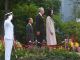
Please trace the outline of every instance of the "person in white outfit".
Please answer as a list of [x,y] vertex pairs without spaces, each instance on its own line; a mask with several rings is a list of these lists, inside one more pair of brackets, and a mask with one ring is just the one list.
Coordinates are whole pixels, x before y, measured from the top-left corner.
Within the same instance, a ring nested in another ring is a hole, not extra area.
[[56,37],[55,30],[54,22],[52,18],[53,12],[53,10],[49,9],[48,9],[46,22],[46,34],[47,46],[48,46],[50,50],[51,49],[56,45],[57,45]]
[[4,22],[4,36],[5,48],[5,60],[10,60],[12,48],[13,44],[14,36],[14,27],[11,21],[13,19],[13,15],[11,11],[10,13],[5,14],[7,17]]

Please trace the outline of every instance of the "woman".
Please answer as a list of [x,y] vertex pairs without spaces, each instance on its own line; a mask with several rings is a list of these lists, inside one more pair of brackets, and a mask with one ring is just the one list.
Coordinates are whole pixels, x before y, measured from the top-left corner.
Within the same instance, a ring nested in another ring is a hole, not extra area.
[[49,9],[47,13],[49,14],[47,14],[46,25],[46,36],[47,44],[50,50],[51,48],[52,50],[53,46],[55,46],[57,44],[55,31],[54,22],[52,18],[53,12],[53,10]]

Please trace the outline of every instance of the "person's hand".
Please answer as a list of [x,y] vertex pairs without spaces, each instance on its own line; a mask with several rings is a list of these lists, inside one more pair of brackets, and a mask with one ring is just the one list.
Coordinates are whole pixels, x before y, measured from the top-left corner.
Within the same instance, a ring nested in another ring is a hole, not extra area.
[[37,32],[37,35],[40,35],[40,32]]

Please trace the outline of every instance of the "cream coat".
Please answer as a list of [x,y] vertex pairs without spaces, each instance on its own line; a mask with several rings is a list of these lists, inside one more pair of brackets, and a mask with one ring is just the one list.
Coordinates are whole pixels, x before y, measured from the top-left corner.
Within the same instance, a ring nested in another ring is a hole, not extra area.
[[[46,20],[46,35],[47,45],[56,45],[57,44],[55,31],[54,22],[53,20],[49,15]],[[52,36],[51,34],[52,32]]]

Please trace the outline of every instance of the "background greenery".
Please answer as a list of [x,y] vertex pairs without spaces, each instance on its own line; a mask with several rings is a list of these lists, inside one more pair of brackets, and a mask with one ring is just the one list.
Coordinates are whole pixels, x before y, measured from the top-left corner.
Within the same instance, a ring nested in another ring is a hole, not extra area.
[[[61,19],[60,13],[59,13],[61,2],[58,0],[10,0],[8,4],[8,9],[9,11],[13,11],[14,15],[14,17],[13,21],[12,21],[15,26],[15,35],[16,39],[23,43],[25,42],[26,34],[26,30],[25,30],[26,28],[25,27],[27,22],[27,18],[32,17],[34,20],[34,25],[33,23],[34,31],[35,33],[35,16],[36,16],[38,12],[38,8],[40,7],[44,7],[45,11],[45,13],[48,8],[53,8],[54,12],[53,19],[55,23],[56,33],[56,35],[58,43],[60,43],[64,40],[65,36],[66,35],[70,35],[68,36],[74,35],[78,37],[77,41],[78,40],[79,42],[80,38],[79,39],[80,35],[80,23],[78,22],[75,21],[77,20],[72,20],[67,22],[63,22]],[[12,55],[12,59],[15,60],[16,60],[16,58],[17,56],[17,59],[22,60],[27,60],[25,59],[32,60],[54,60],[52,59],[57,60],[79,60],[80,58],[80,56],[73,52],[69,52],[64,50],[57,49],[59,50],[54,50],[51,52],[48,51],[48,49],[40,49],[35,48],[33,49],[29,50],[31,49],[24,50],[26,49],[14,50],[13,49]],[[6,3],[5,5],[5,0],[0,0],[0,33],[1,37],[4,33],[3,30],[4,32],[3,28],[4,18],[5,11],[5,7]],[[3,59],[4,57],[4,50],[2,46],[2,44],[0,44],[0,59],[1,59],[5,60]],[[44,17],[45,17],[45,19],[44,19],[46,22],[46,13]]]
[[[38,12],[38,8],[40,7],[44,7],[45,11],[45,14],[46,12],[46,10],[49,8],[53,8],[54,12],[53,19],[55,21],[55,25],[57,38],[58,43],[61,43],[64,39],[66,34],[67,35],[69,36],[74,35],[78,37],[78,40],[80,40],[79,36],[80,38],[80,30],[79,25],[80,27],[79,21],[78,23],[74,20],[69,21],[67,22],[63,22],[61,19],[60,13],[59,13],[61,2],[58,0],[10,0],[8,3],[8,9],[9,11],[13,11],[14,15],[13,23],[15,26],[15,35],[16,39],[23,43],[25,42],[26,32],[25,27],[27,22],[27,18],[32,17],[34,20],[34,25],[33,23],[34,29],[34,33],[35,31],[35,16],[36,16]],[[3,27],[4,17],[5,11],[5,7],[6,3],[5,5],[5,0],[0,0],[0,35],[3,35],[4,34],[3,30],[4,32]],[[45,15],[45,19],[44,19],[46,22],[46,14]]]
[[[41,48],[43,49],[39,48],[41,49],[37,48],[32,48],[34,49],[26,49],[28,50],[22,49],[18,49],[14,51],[14,49],[12,53],[12,58],[10,59],[15,60],[80,60],[80,56],[76,53],[75,52],[71,52],[61,49],[53,49],[53,51],[49,51],[48,49]],[[4,51],[1,53],[0,54],[1,54],[0,57],[1,60],[5,60],[3,59],[4,57]],[[36,51],[37,51],[37,52],[36,53]]]
[[[8,11],[13,11],[14,15],[14,17],[13,21],[12,21],[15,26],[15,35],[16,39],[23,43],[25,42],[26,33],[25,29],[27,29],[25,27],[27,22],[27,18],[32,17],[34,20],[34,25],[33,23],[34,29],[34,33],[35,31],[35,17],[38,13],[38,8],[40,7],[44,7],[46,13],[46,10],[49,8],[53,8],[54,10],[54,14],[56,14],[56,16],[59,12],[60,5],[60,1],[58,0],[10,0],[12,1],[8,1]],[[0,28],[1,34],[2,36],[3,34],[4,33],[2,29],[3,29],[4,16],[5,12],[5,7],[6,3],[5,5],[5,0],[1,0],[0,5],[0,9],[1,7],[0,12],[1,12],[0,15],[0,26],[3,28]],[[46,14],[45,13],[45,18],[46,18]],[[46,21],[46,19],[44,20]]]

